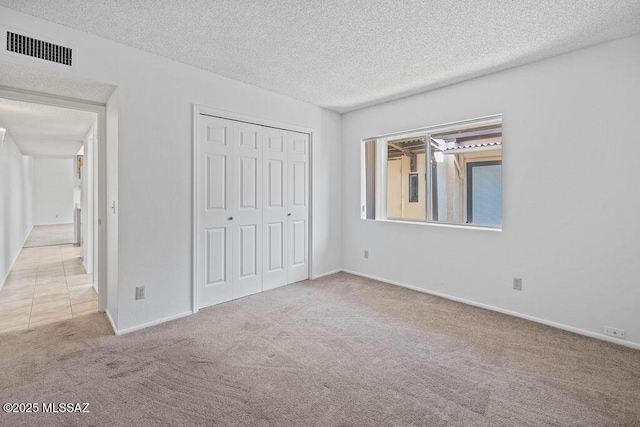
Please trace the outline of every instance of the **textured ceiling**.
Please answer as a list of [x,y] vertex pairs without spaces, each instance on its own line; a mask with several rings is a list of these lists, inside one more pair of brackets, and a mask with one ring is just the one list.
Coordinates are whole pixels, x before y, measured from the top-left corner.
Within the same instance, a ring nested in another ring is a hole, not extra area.
[[504,0],[467,1],[383,0],[277,0],[267,1],[245,0],[192,1],[158,0],[105,0],[98,2],[82,0],[0,0],[6,7],[87,32],[337,111],[344,112],[423,91],[587,46],[640,32],[640,0]]
[[93,124],[97,117],[95,113],[45,105],[24,102],[0,98],[0,124],[7,129],[7,133],[14,141],[24,155],[43,157],[71,157],[76,155],[83,143],[83,139]]
[[16,89],[26,90],[39,93],[105,104],[113,92],[115,86],[80,79],[66,75],[53,73],[48,70],[44,70],[22,66],[16,64],[0,62],[0,86]]

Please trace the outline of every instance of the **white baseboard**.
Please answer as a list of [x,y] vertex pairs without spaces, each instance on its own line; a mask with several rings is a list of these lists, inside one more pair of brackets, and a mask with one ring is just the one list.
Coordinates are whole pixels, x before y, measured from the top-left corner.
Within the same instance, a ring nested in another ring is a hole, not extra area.
[[96,293],[98,293],[98,288],[97,281],[95,275],[93,275],[93,272],[89,272],[85,263],[83,259],[82,262],[82,264],[86,274],[92,274],[92,286]]
[[311,276],[311,280],[315,280],[324,277],[334,274],[344,271],[345,270],[340,269],[336,269],[338,270],[335,270],[319,274],[312,277]]
[[112,317],[108,309],[106,311],[105,309],[105,314],[106,314],[111,326],[113,331],[115,335],[118,335],[118,332]]
[[450,300],[481,308],[509,315],[531,321],[574,333],[612,343],[635,349],[640,350],[640,343],[631,342],[622,340],[602,334],[551,321],[489,305],[461,298],[442,293],[421,288],[403,283],[345,269],[344,272],[355,275],[402,287],[416,291],[444,298]]
[[84,269],[87,274],[93,274],[93,271],[89,271],[89,269],[88,269],[86,264],[85,263],[84,259],[82,259],[82,264]]
[[15,264],[33,228],[33,226],[31,226],[31,227],[25,236],[23,242],[18,251],[14,257],[12,262],[8,270],[0,283],[0,292],[14,267]]
[[122,335],[153,326],[184,317],[194,314],[192,310],[186,312],[180,313],[175,315],[160,319],[138,325],[132,327],[119,330],[115,330],[116,335]]

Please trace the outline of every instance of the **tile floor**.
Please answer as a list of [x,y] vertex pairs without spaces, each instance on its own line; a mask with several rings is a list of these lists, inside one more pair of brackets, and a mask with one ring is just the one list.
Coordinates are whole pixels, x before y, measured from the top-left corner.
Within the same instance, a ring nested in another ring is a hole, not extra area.
[[0,293],[0,333],[30,329],[46,324],[69,319],[97,311],[97,296],[92,286],[92,276],[86,273],[80,257],[80,248],[73,245],[23,248]]

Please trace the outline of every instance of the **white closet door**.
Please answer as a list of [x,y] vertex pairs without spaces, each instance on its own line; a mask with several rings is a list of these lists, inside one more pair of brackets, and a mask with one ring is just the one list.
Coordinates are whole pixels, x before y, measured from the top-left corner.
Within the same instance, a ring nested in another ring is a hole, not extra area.
[[289,132],[288,157],[288,213],[289,214],[287,271],[288,277],[287,283],[292,283],[308,279],[309,275],[308,256],[308,245],[309,187],[309,135],[295,132]]
[[264,127],[263,132],[263,181],[264,189],[263,212],[263,245],[264,251],[263,264],[263,291],[287,284],[287,250],[288,218],[287,157],[289,138],[289,132],[283,130]]
[[262,210],[263,200],[262,177],[262,127],[255,125],[239,122],[234,122],[234,137],[233,194],[232,198],[233,208],[233,287],[233,298],[238,298],[262,291]]
[[231,260],[232,230],[230,218],[232,214],[232,203],[230,191],[232,179],[233,147],[233,121],[200,115],[197,139],[198,187],[196,207],[198,211],[198,253],[196,277],[198,290],[198,308],[205,307],[232,299],[232,265]]

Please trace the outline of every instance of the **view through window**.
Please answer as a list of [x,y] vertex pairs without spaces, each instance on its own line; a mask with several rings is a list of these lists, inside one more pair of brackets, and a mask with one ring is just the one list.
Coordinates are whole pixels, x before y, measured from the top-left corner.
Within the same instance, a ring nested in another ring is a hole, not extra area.
[[412,131],[410,135],[396,134],[392,136],[368,139],[368,155],[364,158],[366,170],[376,169],[370,162],[378,162],[384,165],[384,170],[377,174],[367,174],[365,193],[383,198],[377,209],[365,195],[362,212],[374,212],[371,216],[365,213],[364,218],[438,222],[452,224],[465,224],[498,227],[502,226],[502,120],[499,115],[490,118],[455,123],[444,126],[427,128],[422,132]]

